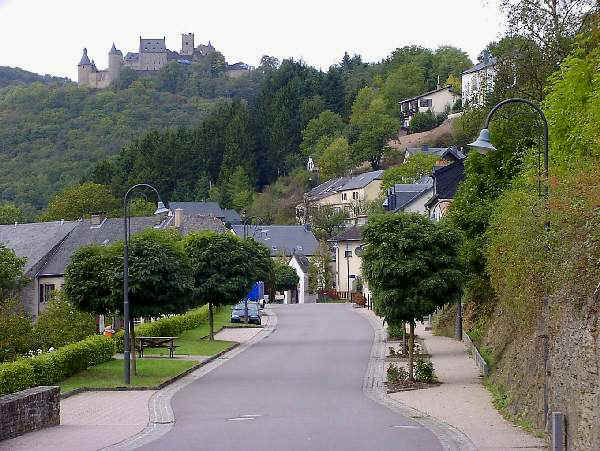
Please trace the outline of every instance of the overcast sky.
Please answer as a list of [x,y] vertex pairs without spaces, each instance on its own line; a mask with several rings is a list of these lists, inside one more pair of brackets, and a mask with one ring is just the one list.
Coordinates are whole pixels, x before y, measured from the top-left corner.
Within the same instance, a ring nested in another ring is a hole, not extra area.
[[138,50],[139,37],[166,37],[167,48],[180,51],[182,32],[194,32],[196,45],[210,41],[223,53],[229,63],[240,61],[256,66],[263,53],[282,59],[287,57],[302,58],[306,63],[325,70],[342,58],[344,51],[362,55],[364,61],[375,62],[384,58],[397,47],[412,44],[433,48],[443,45],[451,45],[464,49],[473,61],[487,43],[499,37],[502,27],[495,0],[360,0],[308,0],[292,2],[284,0],[187,0],[104,0],[100,1],[78,0],[0,0],[0,66],[16,66],[33,72],[63,76],[76,80],[76,67],[85,46],[100,70],[108,66],[108,52],[113,42],[124,53]]

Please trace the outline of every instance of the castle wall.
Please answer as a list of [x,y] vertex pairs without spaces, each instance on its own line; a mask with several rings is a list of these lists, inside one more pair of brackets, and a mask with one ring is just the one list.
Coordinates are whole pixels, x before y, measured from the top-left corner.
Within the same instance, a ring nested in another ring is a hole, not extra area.
[[167,52],[155,53],[148,53],[144,52],[139,54],[138,70],[152,70],[156,71],[160,69],[167,64]]
[[184,55],[188,56],[192,56],[194,52],[194,34],[192,33],[186,33],[182,34],[182,41],[181,54]]

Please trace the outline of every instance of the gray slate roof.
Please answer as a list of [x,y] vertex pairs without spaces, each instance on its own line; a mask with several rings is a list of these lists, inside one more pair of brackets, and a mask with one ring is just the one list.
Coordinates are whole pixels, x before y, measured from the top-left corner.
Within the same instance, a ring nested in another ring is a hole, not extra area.
[[37,264],[79,224],[74,221],[54,221],[50,222],[10,225],[0,225],[0,242],[12,250],[20,257],[26,257],[25,273],[29,271]]
[[384,171],[382,170],[363,173],[352,177],[343,177],[332,179],[319,185],[308,192],[308,199],[313,201],[321,199],[337,192],[363,188],[373,181],[376,180],[382,179]]
[[487,62],[481,62],[477,64],[471,68],[463,72],[462,74],[467,74],[477,72],[488,67],[493,66],[497,63],[497,59],[491,56]]
[[397,184],[389,190],[383,205],[386,210],[395,212],[402,211],[411,203],[419,198],[419,197],[433,189],[434,182],[432,177],[428,176],[422,176],[417,182],[410,184]]
[[79,64],[79,66],[88,65],[92,64],[91,63],[87,54],[87,48],[84,48],[83,50],[83,54]]
[[302,253],[306,255],[313,255],[318,247],[318,243],[312,231],[308,230],[303,226],[285,225],[233,225],[232,229],[235,234],[240,237],[251,237],[268,248],[270,251],[271,256],[277,256],[282,254],[286,256],[291,256],[296,253]]
[[292,258],[295,258],[303,272],[308,275],[308,271],[310,263],[308,259],[304,254],[300,253],[296,253]]
[[[191,232],[197,232],[209,230],[219,233],[223,233],[228,230],[220,219],[210,215],[188,215],[184,214],[182,220],[182,224],[178,229],[180,233],[184,236]],[[173,219],[172,217],[168,225],[173,227]]]
[[413,101],[421,98],[435,93],[443,90],[448,89],[452,92],[454,92],[451,86],[447,84],[447,86],[442,87],[426,92],[422,94],[401,100],[399,103],[403,103]]
[[424,146],[423,147],[413,148],[406,148],[406,153],[410,156],[421,153],[426,155],[430,155],[437,156],[443,158],[449,156],[453,157],[452,159],[456,161],[466,158],[466,155],[461,151],[455,147],[443,148],[435,148]]
[[362,228],[356,226],[352,226],[347,228],[341,233],[335,237],[328,241],[334,242],[353,241],[360,241],[362,238]]
[[[48,262],[40,271],[40,275],[62,275],[74,251],[83,246],[91,244],[110,244],[124,239],[123,218],[108,218],[102,223],[100,227],[92,228],[90,220],[83,220],[77,223],[77,226],[65,240],[57,251]],[[131,218],[130,229],[132,235],[143,230],[153,227],[161,223],[162,218],[158,216],[150,217],[137,217]]]
[[182,209],[185,215],[205,215],[203,216],[211,215],[224,221],[232,225],[237,224],[241,224],[242,220],[239,214],[235,210],[229,209],[222,209],[217,202],[170,202],[169,207],[173,212],[177,209]]

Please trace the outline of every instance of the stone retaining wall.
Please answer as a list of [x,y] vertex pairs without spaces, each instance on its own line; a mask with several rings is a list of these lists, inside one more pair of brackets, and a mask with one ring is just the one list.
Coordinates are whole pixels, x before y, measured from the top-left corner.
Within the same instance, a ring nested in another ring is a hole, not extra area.
[[60,424],[60,391],[58,386],[39,386],[0,397],[0,441],[18,436],[37,429]]

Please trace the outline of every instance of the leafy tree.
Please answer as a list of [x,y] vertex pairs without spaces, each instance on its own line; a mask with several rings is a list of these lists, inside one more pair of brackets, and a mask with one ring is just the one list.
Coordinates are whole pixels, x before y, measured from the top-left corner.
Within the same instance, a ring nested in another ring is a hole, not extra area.
[[[440,46],[435,52],[433,59],[433,74],[437,77],[439,77],[440,83],[452,76],[455,79],[460,80],[462,73],[466,70],[473,66],[473,64],[467,54],[467,53],[457,48],[450,46]],[[460,93],[461,87],[455,92]]]
[[413,361],[415,320],[431,313],[444,304],[459,299],[462,275],[458,263],[458,251],[461,239],[460,234],[446,224],[434,222],[419,214],[398,213],[375,216],[370,219],[363,231],[365,249],[362,259],[363,273],[373,293],[374,305],[377,314],[384,317],[389,325],[396,325],[402,322],[408,322],[410,326],[409,357],[409,378],[414,381]]
[[[157,206],[156,203],[151,202],[143,198],[139,197],[132,200],[129,206],[129,213],[131,217],[137,217],[152,216],[156,210]],[[117,216],[121,216],[123,212],[119,211]]]
[[253,185],[248,175],[242,166],[238,166],[230,175],[224,188],[225,194],[224,198],[221,204],[224,208],[232,208],[238,211],[245,211],[251,205],[254,194]]
[[347,139],[344,137],[339,137],[332,141],[319,158],[318,161],[319,173],[322,182],[326,181],[332,178],[342,176],[348,173],[350,169],[351,155],[350,148]]
[[446,86],[450,86],[454,93],[461,95],[462,91],[462,82],[461,78],[453,74],[450,74],[446,80],[445,84]]
[[381,192],[384,193],[396,184],[407,184],[414,183],[423,176],[427,175],[431,175],[432,170],[437,160],[436,156],[419,153],[413,155],[403,164],[389,168],[384,171],[381,188]]
[[0,204],[0,224],[13,224],[16,222],[24,222],[24,216],[23,212],[19,207],[12,203],[8,202]]
[[204,232],[200,233],[190,233],[184,239],[184,250],[190,261],[193,273],[196,299],[209,303],[210,340],[214,340],[213,306],[232,304],[236,303],[246,295],[255,281],[251,257],[248,246],[244,244],[243,240],[229,233],[218,234],[213,232]]
[[290,266],[282,262],[275,262],[274,266],[275,276],[275,280],[274,289],[277,291],[284,291],[297,289],[299,281],[299,278],[295,270]]
[[43,221],[64,220],[75,220],[89,216],[95,213],[109,212],[119,207],[117,199],[112,194],[109,187],[90,182],[87,182],[80,185],[76,185],[66,189],[55,196],[51,201],[47,209],[40,218]]
[[87,337],[96,333],[96,325],[95,318],[89,313],[78,311],[72,304],[65,300],[61,292],[57,292],[38,317],[35,324],[35,334],[37,343],[41,348],[46,350],[52,347],[56,348],[64,346],[68,344],[82,340]]
[[24,274],[24,269],[26,262],[26,258],[22,257],[18,257],[12,249],[7,248],[4,244],[0,243],[0,301],[15,296],[17,291],[28,282],[28,278]]
[[375,111],[371,111],[362,117],[358,127],[359,131],[357,139],[353,144],[353,160],[358,163],[366,160],[370,163],[373,170],[379,169],[386,145],[389,140],[397,135],[400,128],[400,120],[390,116],[383,112]]
[[7,298],[0,301],[0,362],[12,361],[31,350],[35,344],[35,337],[33,331],[33,323],[30,317],[24,309],[21,302],[15,298]]
[[319,241],[325,241],[330,239],[339,234],[344,228],[349,216],[347,209],[337,210],[333,207],[329,205],[315,205],[310,207],[308,213],[308,222],[312,225],[312,229],[315,236]]
[[318,117],[321,113],[327,109],[327,107],[323,98],[321,95],[315,95],[314,97],[308,98],[303,99],[300,106],[300,119],[304,130],[310,121]]
[[388,75],[385,81],[382,93],[385,99],[388,112],[392,115],[400,115],[400,102],[403,100],[425,92],[426,90],[424,69],[415,63],[408,63],[400,66]]
[[324,110],[315,118],[310,120],[305,128],[302,132],[303,140],[300,146],[303,153],[306,157],[313,156],[319,157],[323,149],[322,142],[327,146],[336,138],[344,134],[346,127],[340,115],[329,110]]
[[333,260],[328,246],[326,241],[320,239],[318,248],[309,262],[308,277],[308,291],[313,294],[318,292],[318,290],[330,290],[333,286],[334,279],[330,264]]

